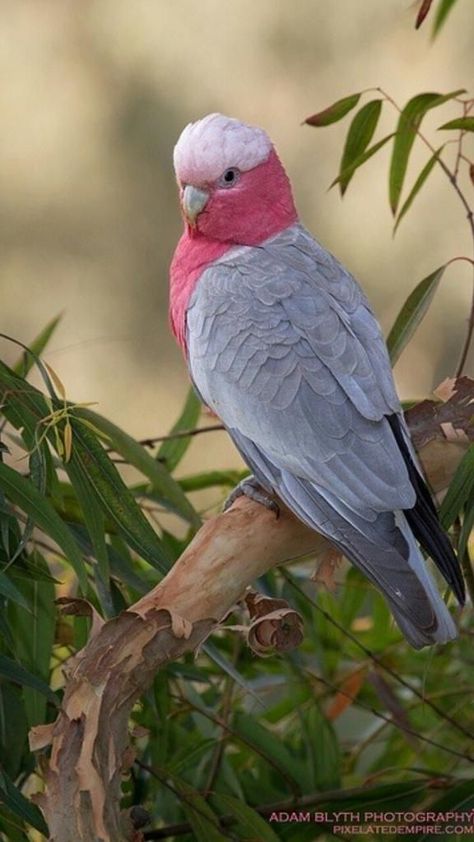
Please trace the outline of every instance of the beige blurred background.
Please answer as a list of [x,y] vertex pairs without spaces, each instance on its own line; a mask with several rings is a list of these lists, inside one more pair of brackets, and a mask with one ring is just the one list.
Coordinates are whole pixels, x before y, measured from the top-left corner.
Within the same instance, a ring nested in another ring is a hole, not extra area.
[[[61,377],[72,400],[100,402],[98,409],[139,438],[167,432],[188,389],[185,368],[167,326],[167,269],[180,229],[171,160],[173,144],[184,124],[211,111],[222,111],[267,128],[289,170],[304,223],[353,271],[367,291],[386,332],[413,284],[451,257],[471,252],[465,214],[441,172],[435,172],[394,239],[387,201],[388,146],[356,176],[344,201],[327,187],[336,174],[348,120],[322,131],[300,126],[305,117],[349,93],[380,84],[401,103],[422,90],[449,91],[472,83],[474,18],[471,0],[459,0],[439,38],[431,44],[429,19],[418,33],[414,29],[415,6],[406,0],[165,0],[2,0],[0,70],[1,330],[28,343],[57,312],[63,312],[62,322],[45,356]],[[395,371],[402,396],[421,396],[453,371],[459,352],[469,307],[471,278],[467,264],[458,263],[448,271],[431,312]],[[196,440],[182,469],[239,465],[239,459],[221,433]],[[458,113],[450,104],[426,119],[425,131],[439,143],[436,126]],[[422,147],[414,153],[408,181],[410,185],[427,156]],[[387,105],[379,136],[393,128],[395,116]],[[9,362],[17,355],[4,341],[0,353]]]

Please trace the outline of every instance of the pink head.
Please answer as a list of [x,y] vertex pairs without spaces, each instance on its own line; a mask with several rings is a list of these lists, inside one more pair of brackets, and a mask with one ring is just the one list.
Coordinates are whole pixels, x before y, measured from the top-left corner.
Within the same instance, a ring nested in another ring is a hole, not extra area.
[[174,149],[174,164],[180,191],[180,201],[187,234],[192,238],[202,238],[228,244],[256,245],[294,223],[297,218],[289,180],[269,138],[264,131],[219,114],[211,114],[195,123],[189,124],[183,131]]

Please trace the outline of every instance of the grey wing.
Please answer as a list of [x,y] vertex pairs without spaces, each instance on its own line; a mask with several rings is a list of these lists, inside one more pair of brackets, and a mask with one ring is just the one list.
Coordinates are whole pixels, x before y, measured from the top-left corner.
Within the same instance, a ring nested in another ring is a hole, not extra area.
[[379,511],[410,508],[416,499],[404,462],[385,416],[400,410],[383,338],[362,292],[352,277],[300,227],[296,226],[257,249],[242,249],[203,274],[187,315],[191,373],[199,391],[229,429],[259,447],[268,463],[314,485],[325,499],[348,520],[374,522]]
[[380,330],[363,294],[353,278],[298,225],[257,248],[241,248],[230,254],[202,274],[187,314],[189,359],[192,378],[203,398],[221,418],[241,453],[261,483],[274,491],[304,522],[326,535],[383,590],[404,633],[416,648],[435,641],[443,642],[455,636],[454,625],[426,569],[402,510],[415,505],[416,493],[387,417],[400,412],[387,353]]

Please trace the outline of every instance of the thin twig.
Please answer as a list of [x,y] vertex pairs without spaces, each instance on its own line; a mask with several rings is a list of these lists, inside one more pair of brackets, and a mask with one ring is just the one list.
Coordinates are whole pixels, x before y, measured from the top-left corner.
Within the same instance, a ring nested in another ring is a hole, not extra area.
[[416,688],[389,666],[367,647],[355,636],[345,628],[327,612],[300,587],[295,582],[293,576],[289,573],[284,568],[280,568],[280,573],[293,588],[297,591],[320,613],[345,636],[361,650],[368,657],[388,674],[422,701],[429,707],[439,716],[470,740],[474,740],[474,734],[452,718],[444,711],[427,698]]
[[[196,813],[207,823],[213,827],[215,831],[220,832],[224,827],[219,818],[215,821],[189,798],[183,790],[178,790],[167,778],[165,771],[161,774],[153,767],[137,759],[136,763],[142,770],[146,771],[155,778],[175,795],[179,801],[186,803],[191,810]],[[224,830],[223,837],[233,840],[233,836],[229,836]]]
[[223,424],[215,424],[196,428],[179,431],[165,435],[147,438],[139,441],[140,444],[147,447],[152,447],[157,443],[178,439],[190,437],[205,433],[224,430],[225,428]]
[[326,679],[312,673],[308,673],[310,677],[330,688],[351,701],[355,706],[368,711],[378,718],[384,720],[384,725],[392,725],[399,729],[404,734],[409,734],[419,740],[454,756],[465,760],[474,764],[474,757],[458,751],[438,742],[403,724],[397,722],[393,716],[387,716],[370,705],[353,696],[341,687],[333,684]]
[[[225,685],[222,697],[221,708],[221,717],[224,724],[221,729],[221,734],[216,743],[215,748],[211,756],[210,766],[207,783],[204,790],[204,797],[208,798],[214,787],[221,765],[223,756],[228,723],[232,712],[232,704],[235,682],[231,676],[227,675],[225,681]],[[237,666],[238,659],[241,648],[242,642],[241,638],[236,636],[233,660],[233,667]]]
[[[465,210],[472,237],[474,250],[474,211],[459,184],[457,178],[458,170],[452,171],[441,157],[437,155],[436,163],[440,166],[459,198]],[[456,371],[454,376],[458,377],[462,374],[471,345],[474,334],[474,281],[473,284],[472,299],[467,332]],[[402,110],[391,96],[381,87],[377,87],[376,90],[401,114]],[[434,155],[436,152],[435,148],[416,126],[413,126],[417,135],[420,139]],[[467,105],[469,111],[474,101],[470,100],[466,102],[462,102],[465,114]]]

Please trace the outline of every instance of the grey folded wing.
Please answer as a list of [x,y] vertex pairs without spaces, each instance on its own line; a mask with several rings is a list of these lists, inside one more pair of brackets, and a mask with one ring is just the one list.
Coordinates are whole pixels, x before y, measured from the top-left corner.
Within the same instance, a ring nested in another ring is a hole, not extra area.
[[269,474],[269,464],[309,483],[342,515],[355,524],[375,522],[379,512],[412,507],[416,499],[403,459],[385,416],[400,410],[387,353],[380,329],[359,286],[346,270],[298,225],[258,247],[237,249],[205,271],[198,284],[187,314],[190,371],[199,392],[223,421],[245,457],[244,439],[262,453],[267,484],[276,481]]

